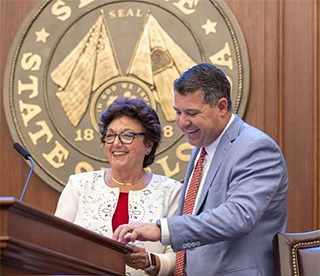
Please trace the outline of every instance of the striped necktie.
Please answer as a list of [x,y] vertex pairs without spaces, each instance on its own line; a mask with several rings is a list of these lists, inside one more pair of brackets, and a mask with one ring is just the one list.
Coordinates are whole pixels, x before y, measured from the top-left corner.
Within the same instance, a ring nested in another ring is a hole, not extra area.
[[[188,189],[186,197],[184,202],[183,209],[183,214],[192,214],[194,207],[197,194],[200,182],[202,169],[203,169],[203,165],[205,158],[206,153],[205,148],[202,148],[202,150],[199,158],[194,169],[193,173]],[[174,276],[182,276],[183,274],[184,263],[185,257],[185,251],[180,251],[176,253],[176,263],[174,272]]]

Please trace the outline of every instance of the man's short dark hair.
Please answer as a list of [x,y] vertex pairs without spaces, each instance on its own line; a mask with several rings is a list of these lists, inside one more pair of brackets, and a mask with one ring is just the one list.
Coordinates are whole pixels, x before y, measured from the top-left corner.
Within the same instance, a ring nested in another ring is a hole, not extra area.
[[202,92],[204,101],[211,106],[215,105],[219,99],[224,98],[228,99],[228,110],[231,111],[232,109],[232,103],[230,93],[230,84],[224,72],[215,66],[209,63],[201,63],[194,66],[182,74],[179,78],[174,81],[174,91],[180,94],[184,95],[195,92],[200,90]]

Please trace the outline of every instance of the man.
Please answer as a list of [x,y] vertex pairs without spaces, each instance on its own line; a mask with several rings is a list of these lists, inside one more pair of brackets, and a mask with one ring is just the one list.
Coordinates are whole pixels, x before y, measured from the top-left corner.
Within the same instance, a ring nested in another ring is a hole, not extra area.
[[[130,224],[120,226],[114,233],[114,239],[123,242],[138,240],[160,241],[164,244],[170,244],[176,253],[176,275],[182,275],[182,270],[179,271],[179,266],[184,265],[184,274],[190,276],[202,275],[247,276],[274,276],[272,249],[272,239],[275,234],[286,230],[287,212],[286,203],[288,179],[285,160],[278,145],[266,134],[242,121],[237,115],[233,114],[230,93],[230,85],[224,73],[211,64],[198,64],[184,73],[174,82],[174,108],[176,112],[176,123],[186,136],[189,143],[196,147],[192,153],[186,174],[183,197],[180,206],[181,216],[162,218],[158,223]],[[192,200],[193,184],[198,181],[198,186]],[[198,159],[204,160],[204,164],[197,166]]]

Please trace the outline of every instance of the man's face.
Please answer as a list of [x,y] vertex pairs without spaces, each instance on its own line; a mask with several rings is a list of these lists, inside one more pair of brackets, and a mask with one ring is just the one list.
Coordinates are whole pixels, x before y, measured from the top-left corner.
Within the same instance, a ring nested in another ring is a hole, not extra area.
[[212,107],[203,101],[202,91],[198,90],[198,91],[184,95],[174,92],[174,108],[176,112],[176,123],[186,136],[189,143],[194,146],[199,147],[205,147],[211,144],[221,134],[229,119],[227,107],[227,101],[225,98],[221,98],[216,105]]

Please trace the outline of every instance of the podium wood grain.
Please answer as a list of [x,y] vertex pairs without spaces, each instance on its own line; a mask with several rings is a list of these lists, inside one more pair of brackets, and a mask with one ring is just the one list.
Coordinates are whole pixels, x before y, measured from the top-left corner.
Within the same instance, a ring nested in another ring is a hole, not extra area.
[[1,221],[0,232],[0,252],[1,275],[9,275],[36,274],[49,275],[53,274],[86,275],[125,275],[125,254],[133,249],[64,220],[45,212],[39,210],[12,197],[0,197],[0,217]]

